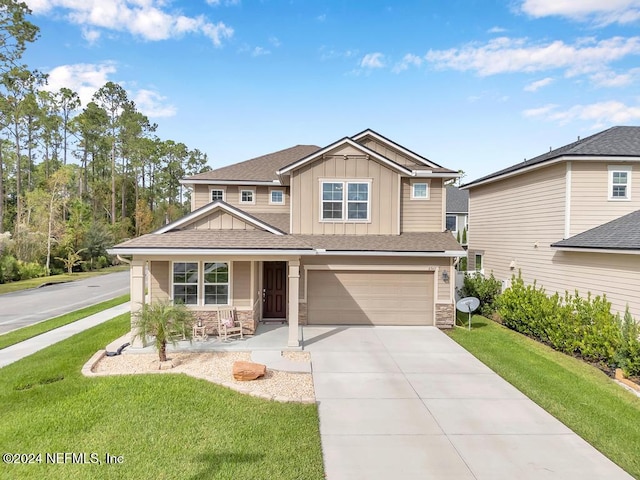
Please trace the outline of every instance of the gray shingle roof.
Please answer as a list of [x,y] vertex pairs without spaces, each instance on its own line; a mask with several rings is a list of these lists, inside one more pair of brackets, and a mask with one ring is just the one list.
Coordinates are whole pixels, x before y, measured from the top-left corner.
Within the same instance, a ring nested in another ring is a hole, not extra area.
[[152,253],[154,249],[185,250],[210,249],[263,249],[268,250],[281,249],[286,250],[290,249],[305,250],[324,249],[328,251],[379,252],[435,252],[456,251],[463,252],[462,248],[449,232],[404,233],[400,235],[276,235],[262,230],[178,230],[159,234],[148,234],[119,244],[112,248],[114,252],[126,254],[127,249],[145,249]]
[[564,240],[555,243],[550,246],[554,247],[589,248],[598,249],[621,250],[640,250],[640,209],[631,213],[599,226]]
[[475,180],[463,186],[470,187],[481,182],[495,178],[505,174],[515,172],[521,169],[546,162],[563,156],[572,157],[586,156],[590,157],[605,156],[640,157],[640,127],[632,126],[616,126],[546,153],[529,160],[524,161]]
[[469,195],[469,190],[462,190],[457,187],[449,184],[446,188],[446,213],[468,213]]
[[314,145],[298,145],[293,147],[282,150],[248,160],[217,169],[187,177],[184,181],[187,183],[191,180],[216,180],[239,181],[270,181],[277,180],[276,171],[286,165],[290,164],[315,152],[321,148]]

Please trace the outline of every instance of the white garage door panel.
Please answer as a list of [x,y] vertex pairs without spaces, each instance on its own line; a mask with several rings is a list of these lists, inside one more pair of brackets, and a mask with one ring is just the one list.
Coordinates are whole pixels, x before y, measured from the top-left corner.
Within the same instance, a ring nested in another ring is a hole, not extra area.
[[375,325],[433,325],[433,272],[399,271],[376,272],[372,271],[316,271],[308,273],[308,324],[352,324]]

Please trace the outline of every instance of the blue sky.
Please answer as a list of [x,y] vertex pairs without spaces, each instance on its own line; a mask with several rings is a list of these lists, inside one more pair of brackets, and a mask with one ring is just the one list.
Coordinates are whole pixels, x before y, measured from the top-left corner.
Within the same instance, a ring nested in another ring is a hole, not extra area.
[[369,127],[446,167],[465,170],[466,182],[614,125],[640,125],[640,0],[459,0],[441,1],[173,0],[25,0],[34,13],[31,20],[41,28],[41,37],[24,55],[29,66],[50,74],[48,88],[55,90],[65,86],[79,92],[85,105],[95,90],[110,80],[122,84],[142,112],[159,125],[158,135],[207,152],[210,165],[215,168],[299,144],[325,145]]

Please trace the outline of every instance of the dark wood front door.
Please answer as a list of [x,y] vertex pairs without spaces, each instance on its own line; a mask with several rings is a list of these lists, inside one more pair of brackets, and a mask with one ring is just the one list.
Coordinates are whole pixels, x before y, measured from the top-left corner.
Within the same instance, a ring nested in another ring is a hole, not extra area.
[[282,319],[286,318],[286,281],[287,277],[286,272],[287,266],[287,262],[264,262],[263,275],[263,319]]

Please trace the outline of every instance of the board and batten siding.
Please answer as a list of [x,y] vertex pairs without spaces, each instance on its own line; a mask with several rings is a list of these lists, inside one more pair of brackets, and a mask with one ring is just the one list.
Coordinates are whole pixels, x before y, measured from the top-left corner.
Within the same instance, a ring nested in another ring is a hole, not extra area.
[[[347,147],[331,153],[324,158],[293,171],[291,177],[291,190],[292,234],[398,234],[398,197],[398,174],[387,167],[365,156],[353,147]],[[328,221],[321,221],[320,179],[333,180],[371,180],[370,203],[370,222]]]
[[372,150],[401,165],[411,168],[421,167],[424,169],[428,169],[429,167],[417,162],[409,157],[386,145],[374,139],[367,138],[359,142],[359,143]]
[[[573,236],[637,210],[640,209],[640,168],[637,164],[618,162],[587,162],[571,161],[571,183],[570,236]],[[632,165],[630,200],[609,200],[609,177],[608,166]]]
[[254,226],[249,224],[243,220],[236,217],[226,212],[220,211],[214,211],[211,214],[197,220],[183,227],[184,230],[255,230]]
[[[443,204],[443,183],[441,179],[432,178],[430,179],[416,179],[402,178],[401,183],[402,192],[401,205],[401,232],[442,232],[444,229],[443,223],[444,219]],[[411,199],[412,183],[428,183],[429,199]]]
[[234,261],[232,265],[233,299],[233,305],[239,307],[253,307],[251,277],[251,266],[252,262],[248,261]]
[[549,289],[566,289],[558,281],[556,269],[552,264],[552,258],[555,252],[549,245],[563,239],[565,211],[565,165],[559,164],[470,189],[468,240],[469,246],[468,269],[473,270],[475,265],[474,252],[483,252],[483,264],[485,276],[493,273],[498,280],[509,280],[521,270],[524,282],[531,283],[535,280]]
[[[210,190],[217,188],[225,190],[225,202],[236,207],[248,212],[289,213],[289,188],[285,186],[276,186],[272,187],[266,186],[239,186],[235,185],[219,186],[196,184],[198,185],[194,185],[193,195],[192,210],[199,208],[211,202]],[[255,191],[255,204],[240,203],[240,189],[251,189]],[[284,191],[284,204],[270,204],[270,191],[275,189]]]

